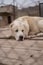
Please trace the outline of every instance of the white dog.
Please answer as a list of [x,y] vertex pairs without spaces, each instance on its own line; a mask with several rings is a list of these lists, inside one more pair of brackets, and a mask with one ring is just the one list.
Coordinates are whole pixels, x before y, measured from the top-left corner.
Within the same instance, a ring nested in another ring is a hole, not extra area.
[[22,16],[24,17],[20,17],[12,22],[10,25],[11,33],[12,31],[12,36],[14,36],[16,40],[22,40],[27,36],[31,34],[32,35],[34,35],[40,32],[43,32],[43,18],[41,17],[34,17],[26,16]]

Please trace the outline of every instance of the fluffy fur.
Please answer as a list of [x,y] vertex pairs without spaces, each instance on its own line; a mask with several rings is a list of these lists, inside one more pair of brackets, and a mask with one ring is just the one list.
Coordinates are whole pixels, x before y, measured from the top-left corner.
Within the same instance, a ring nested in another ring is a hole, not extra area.
[[41,17],[36,17],[26,16],[22,16],[24,17],[20,17],[15,20],[10,24],[10,28],[12,33],[12,36],[14,36],[16,40],[23,40],[26,36],[30,35],[34,35],[40,32],[43,32],[43,18]]

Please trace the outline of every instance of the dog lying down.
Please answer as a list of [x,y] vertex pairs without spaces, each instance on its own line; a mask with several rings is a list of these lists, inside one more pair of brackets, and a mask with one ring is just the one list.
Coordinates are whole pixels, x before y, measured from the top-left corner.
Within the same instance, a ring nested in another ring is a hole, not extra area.
[[[33,38],[34,36],[38,36],[42,34],[38,34],[39,33],[41,32],[43,33],[43,18],[42,17],[23,16],[18,18],[12,22],[9,27],[10,27],[11,30],[11,35],[14,36],[16,40],[24,40],[24,38],[26,38],[28,35],[33,35]],[[38,34],[38,35],[37,34]],[[9,36],[9,35],[8,36]]]
[[9,27],[11,31],[11,35],[9,32],[7,35],[7,37],[12,36],[14,36],[16,40],[21,40],[21,41],[25,39],[23,38],[26,38],[29,34],[30,38],[32,34],[32,37],[41,35],[43,34],[37,34],[41,32],[43,33],[43,18],[41,17],[37,17],[27,16],[23,16],[21,17],[20,17],[15,20],[11,23]]

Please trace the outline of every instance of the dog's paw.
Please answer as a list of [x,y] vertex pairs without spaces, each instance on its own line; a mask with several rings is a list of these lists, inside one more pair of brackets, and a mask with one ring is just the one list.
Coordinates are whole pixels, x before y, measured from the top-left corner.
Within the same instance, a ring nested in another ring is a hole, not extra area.
[[43,37],[43,33],[39,33],[35,36],[39,37]]
[[36,37],[36,35],[30,35],[26,38],[30,39]]

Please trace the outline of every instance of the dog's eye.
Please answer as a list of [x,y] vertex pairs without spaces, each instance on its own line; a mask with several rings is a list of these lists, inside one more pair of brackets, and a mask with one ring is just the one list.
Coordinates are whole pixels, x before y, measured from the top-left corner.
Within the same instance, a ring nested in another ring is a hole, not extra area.
[[24,32],[24,30],[21,31]]
[[18,32],[18,28],[17,30],[14,31],[17,32]]

